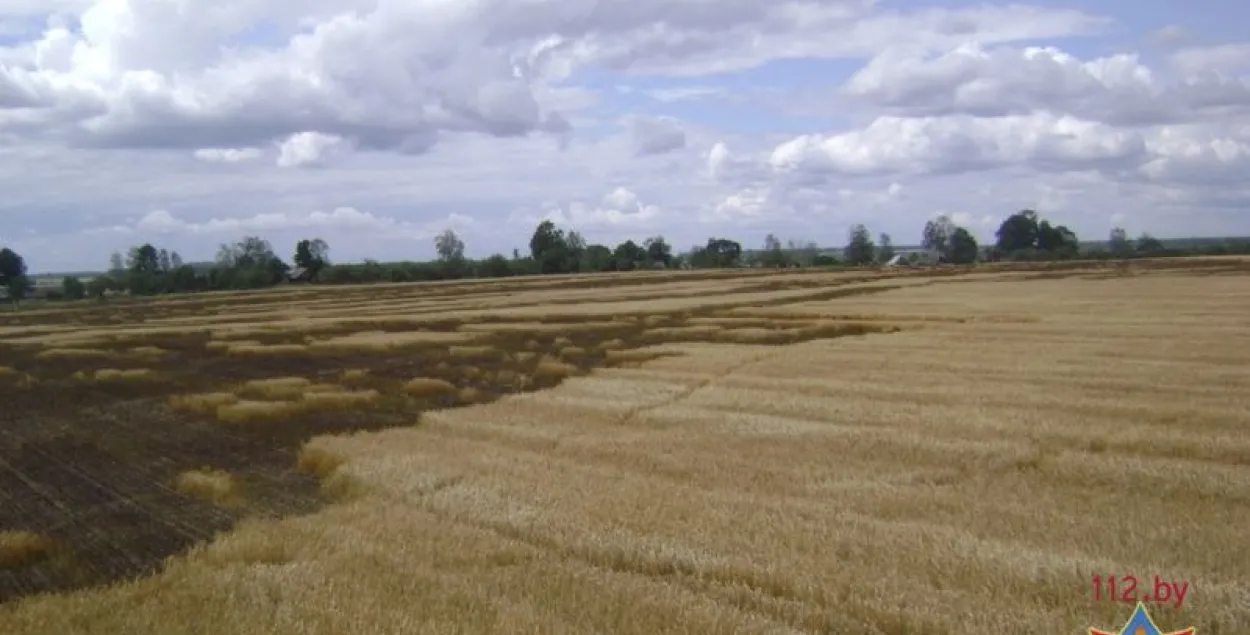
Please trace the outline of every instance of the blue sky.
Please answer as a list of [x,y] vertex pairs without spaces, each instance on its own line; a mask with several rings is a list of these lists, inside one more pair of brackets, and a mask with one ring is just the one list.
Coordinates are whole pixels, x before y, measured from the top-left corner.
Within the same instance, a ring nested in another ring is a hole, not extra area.
[[0,3],[0,244],[19,250],[35,271],[93,269],[106,264],[109,252],[148,242],[178,250],[189,260],[212,258],[218,244],[260,234],[286,254],[300,238],[322,236],[338,260],[431,258],[435,233],[454,228],[475,257],[524,247],[536,222],[547,218],[605,244],[662,234],[680,248],[720,235],[757,247],[767,235],[837,247],[855,222],[913,244],[927,219],[946,213],[985,241],[1011,212],[1028,206],[1094,240],[1116,227],[1163,236],[1249,234],[1245,174],[1250,162],[1250,39],[1242,32],[1250,5],[1227,0],[1187,3],[1040,0],[1017,4],[843,0],[755,2],[725,0],[710,12],[701,0],[541,0],[521,8],[507,0],[462,4],[324,0],[302,6],[268,0],[58,1]]

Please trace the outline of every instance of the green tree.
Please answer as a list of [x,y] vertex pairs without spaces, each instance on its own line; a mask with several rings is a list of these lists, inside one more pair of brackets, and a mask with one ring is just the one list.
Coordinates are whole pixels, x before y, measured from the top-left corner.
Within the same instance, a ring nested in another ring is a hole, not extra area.
[[481,276],[489,278],[500,278],[512,275],[512,265],[506,257],[501,254],[494,254],[482,262],[479,268],[479,272]]
[[556,227],[552,221],[544,220],[536,228],[530,240],[530,247],[531,255],[535,262],[539,273],[543,274],[564,273],[569,271],[573,264],[568,243],[564,231]]
[[1126,230],[1117,226],[1110,231],[1109,240],[1109,250],[1114,254],[1125,254],[1130,253],[1133,249],[1132,243],[1128,237]]
[[33,284],[27,275],[27,268],[24,258],[9,248],[1,248],[0,253],[0,287],[6,291],[9,298],[15,307],[24,299],[33,288]]
[[464,254],[465,244],[453,230],[447,229],[435,237],[434,241],[441,271],[441,276],[445,279],[457,279],[464,276],[467,267]]
[[1039,222],[1036,249],[1054,255],[1061,255],[1067,257],[1075,255],[1079,250],[1079,243],[1075,233],[1063,225],[1053,226],[1046,219]]
[[950,241],[956,227],[948,215],[941,215],[925,223],[922,236],[922,245],[926,250],[930,250],[935,252],[945,259],[949,259],[951,247]]
[[742,249],[740,244],[731,240],[713,237],[708,239],[707,244],[693,249],[689,260],[692,266],[707,268],[725,268],[738,266],[741,260]]
[[296,266],[306,270],[312,278],[316,279],[329,263],[328,255],[329,247],[325,241],[319,238],[304,239],[297,242],[293,261]]
[[853,265],[862,265],[871,264],[874,260],[875,248],[868,230],[860,223],[851,228],[849,233],[848,242],[844,250],[844,260]]
[[765,237],[763,249],[756,259],[760,266],[777,268],[786,266],[789,260],[783,248],[781,240],[774,234],[770,233]]
[[1001,223],[996,233],[996,246],[999,251],[1009,254],[1014,252],[1038,247],[1039,223],[1037,213],[1031,210],[1023,210],[1010,216]]
[[883,264],[889,262],[895,256],[895,252],[890,235],[882,232],[879,236],[876,256],[878,262]]
[[611,269],[613,258],[613,253],[611,249],[604,245],[598,244],[592,244],[585,248],[582,255],[582,271],[607,271]]
[[970,264],[976,262],[978,251],[978,244],[972,234],[962,227],[956,227],[950,236],[949,247],[949,252],[946,257],[949,262],[956,264]]
[[636,269],[646,260],[647,252],[632,240],[628,240],[619,244],[613,252],[613,269],[621,271],[628,271]]
[[646,261],[653,265],[661,262],[665,267],[669,266],[672,259],[672,249],[663,236],[658,235],[645,240],[643,247],[646,253]]
[[1151,254],[1161,252],[1165,249],[1162,243],[1158,239],[1147,233],[1143,233],[1136,241],[1135,247],[1137,252],[1147,254]]
[[86,295],[86,286],[79,278],[68,276],[63,278],[62,283],[62,290],[66,299],[73,300],[78,300],[83,299]]

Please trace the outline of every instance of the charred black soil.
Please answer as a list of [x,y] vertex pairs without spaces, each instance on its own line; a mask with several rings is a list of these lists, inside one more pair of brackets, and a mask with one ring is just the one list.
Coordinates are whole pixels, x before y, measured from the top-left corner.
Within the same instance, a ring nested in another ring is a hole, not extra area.
[[[13,370],[0,378],[5,400],[0,415],[0,532],[27,531],[50,539],[53,547],[31,558],[13,559],[0,566],[0,603],[35,593],[67,591],[152,574],[170,557],[248,517],[308,513],[324,504],[316,479],[296,469],[301,444],[316,435],[414,425],[423,411],[486,402],[507,394],[549,388],[568,377],[599,367],[636,364],[659,355],[637,349],[661,343],[727,340],[697,329],[682,329],[690,318],[725,316],[726,306],[716,309],[623,318],[589,329],[584,321],[543,322],[543,328],[527,332],[485,333],[464,348],[424,345],[390,350],[302,348],[307,333],[270,332],[246,339],[265,345],[291,344],[293,349],[242,356],[209,345],[209,334],[189,327],[186,333],[142,335],[81,346],[97,353],[80,357],[39,355],[44,346],[0,344],[0,364]],[[378,397],[367,404],[348,408],[305,409],[286,419],[228,424],[212,414],[193,414],[170,407],[173,396],[238,390],[245,381],[297,376],[315,384],[335,384],[349,391],[377,391]],[[5,317],[0,326],[56,327],[60,324],[140,324],[144,318],[137,304],[123,308],[86,305],[81,310],[51,314],[37,322],[20,314]],[[174,484],[182,472],[201,469],[227,471],[239,486],[242,504],[222,508],[180,492]],[[892,330],[889,325],[849,322],[801,331],[777,328],[773,344]],[[403,386],[414,377],[443,379],[456,386],[456,393],[413,396]],[[319,338],[370,330],[404,333],[402,321],[379,321],[316,331]],[[421,324],[422,332],[455,332],[463,322],[450,320]],[[161,315],[196,311],[190,301],[180,301]],[[818,293],[820,297],[848,295],[849,289],[831,288]],[[200,311],[224,301],[200,299]]]

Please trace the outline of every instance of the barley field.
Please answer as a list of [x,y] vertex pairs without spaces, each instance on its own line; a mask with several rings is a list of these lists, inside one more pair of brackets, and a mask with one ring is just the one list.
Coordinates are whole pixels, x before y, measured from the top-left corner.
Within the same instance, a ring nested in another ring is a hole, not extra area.
[[1209,258],[1123,264],[885,272],[664,272],[341,288],[312,287],[31,309],[0,314],[0,632],[6,635],[546,633],[825,633],[866,635],[1085,634],[1091,626],[1118,632],[1133,606],[1094,597],[1092,576],[1136,575],[1147,593],[1154,576],[1190,584],[1184,605],[1148,604],[1164,632],[1194,626],[1198,635],[1240,635],[1250,624],[1250,260]]

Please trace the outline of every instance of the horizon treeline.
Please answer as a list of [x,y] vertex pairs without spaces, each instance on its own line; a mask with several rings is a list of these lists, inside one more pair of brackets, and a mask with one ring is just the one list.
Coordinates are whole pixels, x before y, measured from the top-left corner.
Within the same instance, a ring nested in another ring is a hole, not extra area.
[[[149,243],[132,247],[125,256],[116,252],[110,255],[108,272],[84,281],[76,276],[65,276],[58,288],[41,289],[44,299],[77,300],[120,293],[141,296],[221,290],[259,289],[285,283],[356,284],[379,282],[408,282],[657,269],[701,269],[751,267],[866,267],[890,263],[898,254],[888,233],[874,237],[862,223],[850,227],[839,259],[823,251],[814,242],[782,241],[772,233],[766,236],[761,250],[748,252],[735,240],[715,236],[678,254],[661,234],[613,246],[589,242],[577,231],[565,231],[550,221],[540,221],[531,236],[526,254],[514,248],[510,256],[498,253],[482,259],[465,258],[463,240],[450,229],[433,238],[437,257],[429,261],[378,262],[367,258],[363,263],[332,264],[329,244],[319,237],[297,241],[288,264],[269,241],[257,236],[247,236],[237,242],[220,245],[212,263],[186,264],[178,253]],[[927,222],[922,230],[921,253],[911,251],[896,264],[972,264],[977,262],[1024,261],[1243,254],[1250,253],[1250,242],[1245,241],[1182,249],[1168,248],[1146,232],[1133,241],[1119,226],[1110,232],[1106,248],[1082,252],[1076,233],[1062,225],[1054,225],[1031,210],[1022,210],[1006,218],[997,228],[994,245],[979,245],[973,234],[944,215]],[[36,291],[22,256],[8,248],[0,248],[0,292],[16,305]]]

